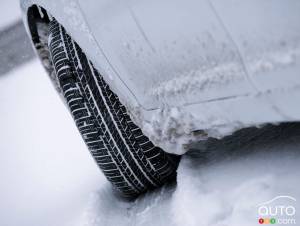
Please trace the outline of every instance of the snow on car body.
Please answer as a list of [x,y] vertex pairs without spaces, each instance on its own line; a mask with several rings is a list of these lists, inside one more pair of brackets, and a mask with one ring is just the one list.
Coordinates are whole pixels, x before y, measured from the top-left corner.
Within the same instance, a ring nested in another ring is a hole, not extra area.
[[[133,120],[154,143],[168,152],[181,154],[186,151],[183,146],[197,140],[209,137],[222,137],[238,129],[251,126],[258,126],[268,123],[276,123],[300,120],[300,109],[298,102],[300,95],[300,2],[295,0],[282,1],[251,0],[235,1],[208,0],[120,1],[96,0],[75,1],[71,0],[22,0],[21,4],[26,22],[29,7],[35,4],[42,7],[60,23],[80,46],[111,88],[126,106]],[[25,23],[27,27],[31,24]]]

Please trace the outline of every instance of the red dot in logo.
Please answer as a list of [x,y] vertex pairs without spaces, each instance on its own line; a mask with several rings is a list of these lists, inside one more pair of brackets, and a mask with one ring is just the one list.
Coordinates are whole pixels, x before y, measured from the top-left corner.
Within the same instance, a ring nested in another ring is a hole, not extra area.
[[264,224],[264,219],[260,218],[259,220],[259,224]]

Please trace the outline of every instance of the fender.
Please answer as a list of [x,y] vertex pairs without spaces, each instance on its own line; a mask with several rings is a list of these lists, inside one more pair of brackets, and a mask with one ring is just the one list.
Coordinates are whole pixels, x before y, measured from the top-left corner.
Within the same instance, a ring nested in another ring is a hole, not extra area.
[[[22,0],[21,4],[28,31],[27,11],[29,7],[36,4],[42,7],[62,25],[83,50],[112,89],[126,106],[134,121],[153,142],[167,151],[178,153],[183,150],[181,145],[209,137],[220,138],[242,128],[270,123],[300,121],[300,109],[296,103],[300,97],[300,80],[299,76],[300,66],[300,13],[300,2],[295,0],[284,1],[278,0],[267,1],[263,0],[245,0],[238,2],[234,0],[223,1],[217,0],[151,0],[131,0],[127,1],[91,0],[80,1],[72,0]],[[257,15],[254,19],[248,15]]]

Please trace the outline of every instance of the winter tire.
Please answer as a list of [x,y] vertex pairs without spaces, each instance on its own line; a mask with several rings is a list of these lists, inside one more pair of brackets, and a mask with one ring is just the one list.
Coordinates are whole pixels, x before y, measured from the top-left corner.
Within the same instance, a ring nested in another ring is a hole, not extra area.
[[61,25],[54,18],[49,25],[49,38],[48,45],[50,52],[50,57],[55,71],[57,82],[77,126],[94,159],[112,185],[124,195],[132,197],[151,189],[161,186],[165,182],[175,177],[176,170],[178,163],[178,157],[166,153],[161,149],[153,144],[132,121],[125,108],[120,101],[116,94],[112,92],[109,86],[97,71],[74,40],[69,36]]

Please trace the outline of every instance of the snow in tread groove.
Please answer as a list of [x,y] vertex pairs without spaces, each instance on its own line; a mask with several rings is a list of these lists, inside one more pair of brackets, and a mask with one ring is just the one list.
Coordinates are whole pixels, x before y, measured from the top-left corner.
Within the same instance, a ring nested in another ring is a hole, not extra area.
[[[95,104],[95,106],[102,120],[101,119],[101,123],[103,123],[106,129],[106,130],[110,136],[109,140],[110,139],[111,139],[117,148],[119,150],[119,148],[116,143],[116,142],[113,138],[111,133],[107,126],[106,121],[104,120],[102,115],[99,109],[98,110],[98,105]],[[140,185],[143,186],[142,182],[137,178],[135,174],[130,168],[126,160],[121,152],[119,151],[120,154],[121,154],[122,158],[125,163],[127,167],[127,168],[131,170],[131,174],[134,175],[134,176]],[[65,40],[63,39],[61,42],[62,46],[63,44],[64,54],[64,58],[68,58],[67,50],[66,49]],[[90,88],[87,83],[85,88],[88,90],[92,100],[95,102],[95,100],[92,92]],[[59,35],[62,37],[64,37],[63,32],[62,26],[59,26],[57,35]],[[115,166],[118,170],[120,174],[123,174],[118,165],[116,163]],[[75,84],[78,90],[81,94],[81,96],[83,95],[77,83]],[[84,110],[85,108],[90,116],[90,113],[87,107],[86,102],[85,105],[85,107]],[[110,152],[106,152],[110,155],[112,161],[114,162],[113,157]],[[77,52],[76,55],[78,63],[79,61]],[[53,45],[54,44],[50,42],[49,45]],[[83,126],[79,126],[80,131],[82,127]],[[97,141],[103,141],[102,138]],[[70,95],[74,95],[74,93],[70,93]],[[108,170],[103,170],[105,173],[105,171],[108,172]],[[72,42],[73,47],[74,46],[74,42]],[[89,144],[91,143],[87,142],[85,143]],[[126,182],[127,180],[124,176],[125,180]],[[56,49],[54,48],[52,52]],[[69,91],[68,88],[66,92]],[[75,110],[79,110],[81,109],[77,109]],[[135,189],[132,185],[133,189]],[[56,53],[59,54],[59,53],[60,52]],[[75,111],[71,112],[74,113],[74,112]],[[128,183],[129,185],[131,184],[129,183]],[[76,52],[76,48],[75,51]]]
[[[135,162],[141,171],[148,180],[155,186],[157,186],[154,181],[151,180],[146,174],[137,162],[134,156],[133,157],[133,153],[129,152]],[[120,130],[117,125],[115,121],[113,119],[113,122],[120,136],[128,150],[130,150],[130,148],[129,148],[127,143],[122,135]],[[99,86],[100,85],[96,82],[96,84],[102,97],[107,108],[108,109],[110,109],[107,104],[107,103],[103,95],[102,90]],[[89,66],[92,72],[92,74],[94,78],[95,82],[96,80],[96,75],[95,77],[94,71],[90,63],[89,62]],[[109,110],[109,113],[111,117],[112,119],[113,117],[111,110]],[[107,129],[108,131],[108,128]]]
[[[79,109],[75,109],[78,107],[71,108],[72,113],[83,110],[91,111],[90,110],[98,112],[101,119],[96,118],[96,121],[99,121],[100,125],[104,125],[105,129],[103,130],[104,134],[102,137],[105,142],[109,141],[113,141],[117,146],[120,143],[116,143],[114,137],[112,137],[112,132],[107,129],[111,129],[111,127],[109,128],[104,119],[102,114],[104,109],[99,109],[97,104],[91,104],[96,102],[96,94],[103,98],[98,98],[97,101],[100,101],[101,105],[107,107],[105,108],[109,113],[112,109],[106,109],[110,106],[107,105],[113,106],[118,101],[115,97],[112,103],[110,99],[112,94],[105,82],[101,81],[101,77],[99,75],[97,79],[94,69],[91,65],[88,65],[92,71],[89,79],[92,79],[95,83],[95,85],[99,85],[98,89],[94,87],[90,84],[85,81],[86,77],[81,74],[78,74],[78,78],[81,79],[81,83],[73,83],[75,84],[69,83],[61,84],[63,92],[66,88],[68,92],[69,86],[83,86],[79,90],[74,93],[72,95],[71,91],[70,94],[66,95],[67,100],[73,99],[72,96],[77,97],[76,92],[78,92],[82,95],[86,95],[86,97],[89,101],[92,107],[88,109],[83,108]],[[129,176],[133,175],[141,186],[143,186],[142,181],[143,183],[147,180],[155,186],[157,185],[152,182],[161,183],[160,179],[162,180],[170,171],[169,163],[164,159],[160,162],[156,162],[157,172],[163,174],[161,178],[154,174],[152,176],[152,171],[154,167],[150,165],[151,169],[149,171],[149,166],[150,158],[148,162],[143,156],[138,159],[134,159],[133,153],[130,152],[127,157],[131,156],[133,160],[131,163],[130,157],[128,162],[124,157],[126,153],[124,149],[121,153],[120,150],[121,146],[117,147],[118,152],[115,150],[106,150],[111,152],[111,154],[117,154],[118,159],[121,155],[122,159],[118,161],[124,162],[128,166],[127,168],[131,167],[131,173]],[[57,39],[57,34],[64,38],[63,42],[65,41],[65,46],[72,49],[74,43],[70,43],[70,47],[66,43],[67,43],[66,39],[69,40],[69,38],[64,32],[61,26],[56,26],[54,20],[50,27],[50,31],[54,36],[50,39],[53,40],[53,38]],[[59,68],[63,66],[56,63],[56,60],[60,60],[55,56],[61,53],[66,53],[60,49],[60,51],[54,53],[54,52],[59,44],[58,40],[54,42],[49,44],[54,61],[53,63],[56,67],[55,71],[59,71]],[[107,171],[107,178],[112,179],[111,175],[111,171],[117,171],[116,169],[112,169],[108,170],[106,166],[96,159],[97,163],[99,163],[100,169],[101,167],[106,174]],[[95,151],[94,147],[94,143],[98,142],[94,140],[92,143],[88,138],[86,142],[92,150],[91,152],[96,158],[98,154],[100,155],[98,157],[102,155],[101,153],[95,153],[93,151]],[[119,181],[113,180],[116,187],[121,190],[120,186],[124,187],[121,182],[121,176]],[[78,57],[80,53],[78,53],[68,57],[73,59],[77,57],[77,61],[79,60]],[[60,78],[64,77],[66,71],[60,71],[63,72],[57,75]],[[80,125],[78,125],[79,129],[83,134],[85,133]],[[136,178],[135,175],[144,175],[145,178],[139,177],[141,178]],[[148,167],[147,171],[143,171],[142,167]],[[132,192],[127,190],[123,189],[123,192],[125,193]],[[132,122],[129,118],[125,120],[128,123]],[[143,145],[150,141],[142,143],[138,145]],[[121,135],[118,131],[119,128],[116,128],[117,133]],[[99,94],[95,93],[95,90],[98,90]],[[126,111],[122,114],[126,116]],[[122,164],[118,166],[122,169]],[[118,120],[119,119],[111,118],[114,120]],[[135,162],[137,167],[132,163]],[[74,49],[75,53],[76,53],[77,49]],[[123,117],[120,122],[125,119]],[[106,145],[108,146],[111,144],[107,143]],[[120,106],[121,110],[124,107]],[[75,119],[76,121],[76,115],[74,114]],[[80,57],[84,57],[82,54]],[[79,65],[75,65],[76,68]],[[111,116],[112,118],[112,114],[108,114]],[[126,128],[124,130],[129,127],[127,125]],[[137,151],[142,151],[140,150],[134,150]],[[99,89],[102,87],[101,91]],[[149,181],[150,177],[152,179]],[[133,182],[136,184],[136,182],[132,181]],[[92,89],[94,90],[92,93]],[[84,92],[80,91],[84,90]],[[112,157],[116,158],[115,156]],[[117,104],[120,105],[122,104]],[[158,151],[160,150],[155,150]],[[140,173],[139,171],[140,168]]]

